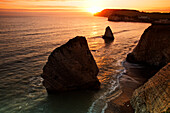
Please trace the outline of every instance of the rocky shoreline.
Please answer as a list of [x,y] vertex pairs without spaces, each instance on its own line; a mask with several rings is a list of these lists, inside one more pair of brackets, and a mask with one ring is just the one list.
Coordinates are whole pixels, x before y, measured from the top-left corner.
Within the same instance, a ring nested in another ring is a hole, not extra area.
[[149,78],[155,74],[158,70],[157,68],[152,68],[154,67],[147,66],[136,64],[130,63],[126,61],[123,65],[125,67],[126,71],[126,73],[119,79],[120,85],[121,91],[122,89],[122,94],[120,96],[115,99],[108,102],[108,106],[106,110],[105,109],[105,113],[134,113],[135,111],[132,106],[130,102],[132,96],[134,91],[139,87],[143,85]]
[[170,28],[170,24],[152,24],[151,26],[146,29],[140,39],[138,44],[134,49],[132,52],[133,53],[128,54],[126,60],[133,63],[140,63],[145,64],[162,68],[164,66],[168,63],[170,62],[170,46],[169,48],[170,40],[170,32],[169,34]]
[[[146,29],[140,39],[138,44],[131,53],[127,55],[126,62],[123,64],[127,71],[120,79],[120,85],[122,92],[120,96],[115,99],[108,102],[108,106],[105,112],[108,113],[124,113],[122,112],[131,113],[136,112],[134,113],[164,112],[168,110],[170,106],[168,102],[170,93],[168,84],[170,72],[169,64],[170,60],[170,46],[169,48],[170,40],[170,24],[153,24],[148,28]],[[92,90],[96,89],[100,89],[100,85],[97,75],[99,70],[89,49],[85,37],[76,37],[69,41],[64,45],[54,50],[49,57],[48,61],[44,67],[42,76],[44,80],[43,83],[49,93],[53,93],[66,91],[77,90],[91,89]],[[143,68],[137,68],[137,65],[143,65]]]
[[170,93],[169,90],[170,88],[169,83],[170,67],[170,63],[169,63],[165,66],[150,79],[143,85],[134,91],[133,95],[131,99],[131,104],[135,110],[136,113],[156,113],[169,112],[170,103],[169,102],[169,97]]
[[[125,67],[127,71],[127,75],[124,75],[120,80],[120,85],[122,88],[123,92],[117,99],[113,100],[108,103],[108,108],[106,109],[106,113],[124,113],[122,112],[131,113],[152,113],[169,112],[170,105],[169,102],[170,99],[169,96],[170,95],[168,81],[169,81],[170,69],[170,58],[170,46],[169,48],[170,40],[170,25],[168,24],[153,24],[148,28],[147,28],[141,37],[138,44],[130,54],[128,54],[126,60],[132,63],[129,63],[130,65],[136,63],[141,64],[139,65],[149,66],[149,70],[144,68],[142,69],[144,73],[140,72],[141,70],[135,69],[135,67],[131,68],[126,63]],[[128,79],[131,79],[135,80],[135,82],[131,81],[128,81]],[[114,106],[116,105],[117,107]]]

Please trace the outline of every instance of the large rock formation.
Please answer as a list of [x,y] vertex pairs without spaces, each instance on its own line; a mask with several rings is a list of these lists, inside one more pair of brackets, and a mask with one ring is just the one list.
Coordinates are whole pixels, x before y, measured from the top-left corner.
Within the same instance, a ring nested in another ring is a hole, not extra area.
[[151,65],[156,66],[162,67],[163,66],[170,62],[170,28],[170,24],[153,24],[148,28],[146,29],[141,37],[141,38],[138,44],[135,48],[132,53],[128,54],[127,59],[125,59],[129,62],[136,63],[142,63]]
[[170,63],[169,63],[164,67],[155,75],[147,82],[142,86],[135,90],[131,99],[131,103],[134,109],[135,109],[135,113],[159,113],[167,111],[170,106],[170,102],[169,104],[170,98],[169,99],[170,94],[170,90],[169,92],[170,87],[169,85],[170,67]]
[[100,12],[94,14],[94,16],[97,16],[108,17],[115,14],[122,14],[120,15],[124,14],[132,16],[135,15],[135,16],[140,13],[139,11],[135,10],[121,9],[105,9]]
[[134,10],[120,9],[106,9],[102,10],[102,11],[95,14],[93,15],[97,16],[108,17],[108,20],[111,21],[115,21],[130,22],[138,22],[155,23],[153,22],[160,23],[169,23],[170,25],[170,13],[155,13],[139,12],[138,10]]
[[86,41],[85,37],[78,37],[78,36],[73,39],[70,40],[65,44],[60,47],[56,48],[51,54],[48,59],[48,61],[44,67],[42,76],[44,80],[43,84],[46,88],[48,92],[68,91],[71,90],[91,89],[99,89],[100,87],[100,83],[97,77],[98,71],[99,71],[94,59],[88,47],[87,41]]
[[106,27],[105,34],[104,33],[103,39],[110,40],[114,40],[114,37],[111,29],[108,25],[108,27]]
[[95,13],[94,16],[100,16],[105,17],[109,17],[113,12],[119,10],[117,9],[105,9],[100,12]]

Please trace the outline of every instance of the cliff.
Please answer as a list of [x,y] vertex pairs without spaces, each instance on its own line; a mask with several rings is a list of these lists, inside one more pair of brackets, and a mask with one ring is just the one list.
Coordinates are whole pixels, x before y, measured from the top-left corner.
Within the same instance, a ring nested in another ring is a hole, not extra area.
[[156,67],[163,68],[158,72],[142,86],[135,90],[131,99],[131,104],[133,108],[134,108],[136,113],[159,113],[167,111],[170,106],[169,103],[169,96],[170,94],[169,89],[169,85],[170,65],[170,46],[169,48],[170,40],[170,24],[153,24],[145,30],[140,39],[139,42],[132,52],[133,53],[128,54],[126,59],[128,62],[146,64],[150,66],[151,67]]
[[60,47],[56,48],[51,54],[48,59],[48,61],[44,67],[43,70],[42,78],[44,79],[43,84],[49,93],[50,92],[57,92],[74,90],[91,89],[99,89],[100,87],[100,83],[97,77],[99,70],[93,57],[88,47],[87,41],[86,41],[85,37],[80,37],[78,36],[70,40],[65,44]]
[[159,67],[163,67],[165,65],[170,62],[170,46],[169,48],[170,40],[170,24],[152,24],[150,27],[145,30],[140,39],[138,44],[134,49],[132,52],[133,53],[128,54],[126,60],[129,62],[136,63],[140,63],[155,66]]
[[150,13],[142,12],[135,10],[119,9],[104,9],[104,10],[95,14],[94,16],[97,16],[108,17],[108,20],[111,21],[115,21],[130,22],[139,22],[154,23],[170,23],[170,13]]
[[99,16],[108,17],[114,14],[119,14],[123,12],[124,13],[129,13],[134,14],[132,13],[137,13],[140,11],[135,10],[121,9],[106,9],[102,10],[102,11],[95,14],[93,15],[95,16]]
[[169,101],[170,99],[169,97],[170,93],[169,89],[170,89],[169,83],[170,67],[170,63],[169,63],[164,67],[150,79],[142,86],[135,90],[131,99],[131,104],[135,110],[135,113],[154,113],[169,112],[168,109],[169,107],[170,109],[170,105]]

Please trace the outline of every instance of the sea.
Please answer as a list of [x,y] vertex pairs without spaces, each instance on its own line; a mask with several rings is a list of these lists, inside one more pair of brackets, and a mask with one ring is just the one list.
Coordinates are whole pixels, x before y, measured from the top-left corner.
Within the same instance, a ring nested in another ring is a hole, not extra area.
[[[145,23],[121,22],[113,22],[107,21],[107,18],[103,17],[98,17],[86,12],[55,12],[51,13],[36,12],[32,13],[18,13],[0,16],[0,113],[104,113],[108,102],[118,97],[122,92],[118,79],[126,73],[126,69],[124,68],[123,64],[128,53],[130,53],[137,44],[143,32],[151,24]],[[48,94],[45,88],[42,84],[43,79],[41,77],[43,67],[46,63],[51,52],[56,48],[60,46],[76,36],[85,36],[88,42],[89,48],[99,68],[98,78],[101,83],[101,89],[98,91],[80,91],[66,92],[54,94]],[[113,32],[115,39],[113,42],[107,42],[102,39],[102,35],[104,35],[106,26],[110,26]]]

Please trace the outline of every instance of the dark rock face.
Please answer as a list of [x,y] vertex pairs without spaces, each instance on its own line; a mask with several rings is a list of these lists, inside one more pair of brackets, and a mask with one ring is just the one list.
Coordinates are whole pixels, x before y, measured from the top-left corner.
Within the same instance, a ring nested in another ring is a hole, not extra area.
[[164,67],[157,73],[147,82],[142,86],[135,90],[131,99],[131,103],[134,109],[135,109],[135,113],[161,113],[167,111],[170,106],[169,102],[170,98],[169,97],[170,93],[169,89],[170,89],[169,83],[170,67],[170,63],[169,63]]
[[102,10],[102,11],[95,14],[94,15],[94,16],[98,16],[107,17],[111,16],[115,14],[132,14],[130,15],[135,14],[141,13],[139,11],[135,10],[119,9],[106,9]]
[[170,62],[170,46],[169,48],[170,42],[170,24],[153,24],[148,28],[146,29],[141,37],[141,38],[138,44],[135,48],[132,53],[128,54],[126,59],[128,62],[137,63],[142,63],[155,66],[162,67],[166,65],[166,64]]
[[133,10],[121,9],[106,9],[102,10],[102,11],[95,14],[93,15],[96,16],[108,17],[108,21],[124,22],[138,22],[153,23],[163,23],[170,24],[170,13],[153,13],[141,12],[137,10]]
[[102,11],[95,14],[93,15],[96,16],[108,17],[115,11],[117,11],[117,9],[106,9],[102,10]]
[[133,17],[121,15],[112,15],[108,17],[108,21],[113,21],[122,22],[120,21],[127,22],[138,22],[140,20],[138,20]]
[[88,47],[87,41],[86,41],[85,37],[80,37],[78,36],[70,40],[65,44],[60,47],[56,48],[51,54],[48,59],[48,61],[44,67],[42,76],[44,80],[43,84],[46,88],[48,92],[53,92],[68,91],[73,90],[92,89],[99,89],[100,87],[100,83],[97,77],[97,75],[99,71],[95,61]]
[[103,39],[110,40],[114,40],[114,38],[111,28],[108,26],[105,31],[105,33],[103,37]]

